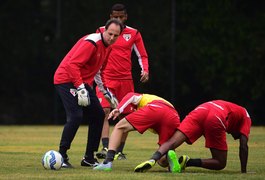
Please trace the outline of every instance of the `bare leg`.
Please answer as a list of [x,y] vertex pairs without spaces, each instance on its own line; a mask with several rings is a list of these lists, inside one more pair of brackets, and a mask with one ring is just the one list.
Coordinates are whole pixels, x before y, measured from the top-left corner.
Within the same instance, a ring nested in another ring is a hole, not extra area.
[[105,115],[103,127],[102,131],[101,138],[109,138],[109,125],[108,116],[110,112],[110,108],[105,108],[103,109],[105,114]]
[[165,155],[161,157],[157,162],[160,166],[166,168],[164,167],[168,167],[169,164],[167,159],[166,156],[167,155]]
[[122,138],[121,142],[125,142],[127,138],[128,134],[129,133],[124,133]]
[[[187,137],[180,131],[176,131],[173,135],[168,141],[161,145],[159,149],[158,150],[161,154],[162,155],[166,154],[168,150],[175,149],[181,145],[182,143],[186,141]],[[155,160],[159,160],[157,159],[155,158]],[[160,160],[160,157],[159,158]]]
[[221,150],[219,150],[211,148],[210,150],[212,155],[212,158],[208,159],[202,159],[202,167],[207,169],[216,170],[220,170],[225,168],[226,167],[227,157],[227,151]]
[[124,118],[118,122],[115,126],[111,134],[109,143],[109,147],[106,158],[105,159],[101,164],[94,168],[96,170],[103,170],[107,171],[111,170],[112,166],[112,163],[114,159],[115,153],[121,142],[122,137],[124,133],[127,133],[131,131],[135,130],[131,124]]
[[120,144],[123,136],[125,135],[123,134],[129,134],[127,133],[134,130],[134,129],[132,125],[124,118],[118,122],[115,126],[111,134],[109,144],[109,150],[114,150],[116,151]]
[[[122,137],[120,146],[118,147],[117,152],[121,152],[122,154],[123,151],[123,147],[124,149],[126,138],[127,140],[128,133],[124,133]],[[121,119],[123,119],[126,115],[127,114],[122,114],[118,117]]]

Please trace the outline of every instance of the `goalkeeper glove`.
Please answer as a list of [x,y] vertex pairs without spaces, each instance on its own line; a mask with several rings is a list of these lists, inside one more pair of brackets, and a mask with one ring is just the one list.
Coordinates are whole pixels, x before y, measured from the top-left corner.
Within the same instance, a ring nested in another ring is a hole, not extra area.
[[104,93],[103,92],[104,96],[110,104],[111,106],[111,108],[116,108],[118,105],[118,101],[114,95],[110,92],[108,88],[107,87]]
[[78,101],[78,105],[82,106],[86,106],[90,105],[90,100],[89,93],[85,87],[84,84],[81,84],[77,89]]

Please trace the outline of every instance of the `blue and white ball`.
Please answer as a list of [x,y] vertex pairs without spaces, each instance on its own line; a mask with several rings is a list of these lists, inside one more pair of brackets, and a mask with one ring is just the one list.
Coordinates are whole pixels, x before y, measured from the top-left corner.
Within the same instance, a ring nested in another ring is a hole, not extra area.
[[43,157],[42,160],[42,164],[45,169],[55,170],[59,170],[62,166],[63,162],[63,159],[60,153],[56,151],[52,150],[51,150],[47,152],[46,152]]

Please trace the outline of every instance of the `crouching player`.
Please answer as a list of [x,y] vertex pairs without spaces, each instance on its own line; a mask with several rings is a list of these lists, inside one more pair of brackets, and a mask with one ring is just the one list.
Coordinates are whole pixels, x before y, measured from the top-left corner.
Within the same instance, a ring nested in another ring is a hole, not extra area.
[[181,166],[182,172],[186,167],[191,166],[200,167],[213,170],[220,170],[225,168],[227,160],[227,149],[226,132],[232,135],[235,140],[239,138],[239,155],[242,173],[247,173],[248,147],[248,140],[251,124],[251,120],[249,115],[245,108],[233,103],[221,100],[214,100],[201,104],[188,114],[182,122],[173,136],[156,151],[151,159],[142,163],[135,168],[135,170],[143,172],[146,168],[150,161],[158,161],[168,150],[177,148],[179,146],[184,142],[192,144],[203,135],[205,138],[205,146],[210,149],[212,157],[208,159],[202,159],[198,158],[194,159],[185,155],[180,157],[179,162],[169,164],[175,166]]
[[[115,119],[123,112],[125,108],[131,108],[131,113],[117,123],[112,132],[109,143],[109,148],[105,160],[100,164],[93,169],[95,170],[112,171],[112,165],[116,151],[120,144],[123,135],[131,131],[137,131],[142,134],[148,129],[157,134],[158,134],[159,138],[158,144],[159,146],[167,141],[175,132],[180,123],[179,115],[172,104],[164,99],[155,95],[148,94],[128,93],[122,100],[119,104],[117,108],[112,111],[109,115],[108,119],[112,118]],[[175,152],[170,151],[167,155],[167,160],[166,156],[162,157],[157,163],[163,167],[168,167],[168,162],[172,164],[177,162],[171,162],[176,160],[176,156]],[[146,165],[146,169],[151,168],[156,162],[151,160],[150,163]],[[170,171],[178,171],[180,167],[178,167],[170,165],[176,169]]]

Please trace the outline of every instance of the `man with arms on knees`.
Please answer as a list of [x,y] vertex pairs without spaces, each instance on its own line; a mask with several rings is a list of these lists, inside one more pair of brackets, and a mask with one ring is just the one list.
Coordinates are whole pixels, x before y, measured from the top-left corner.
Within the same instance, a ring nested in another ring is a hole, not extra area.
[[[70,147],[73,140],[80,125],[83,120],[83,116],[87,114],[89,115],[88,121],[89,127],[86,150],[83,160],[81,162],[81,166],[94,166],[98,164],[97,160],[94,157],[94,152],[98,150],[104,117],[104,112],[96,95],[91,87],[93,83],[95,74],[97,73],[107,58],[111,50],[110,46],[115,42],[122,31],[123,26],[116,18],[111,20],[107,21],[104,32],[87,35],[80,39],[72,48],[64,58],[57,69],[54,76],[54,81],[55,87],[62,100],[66,112],[67,120],[62,133],[59,150],[64,160],[62,167],[67,168],[72,168],[73,166],[69,162],[67,151]],[[113,96],[105,90],[104,94],[108,93],[110,100]]]
[[[131,113],[119,121],[114,128],[111,134],[109,146],[109,150],[107,152],[106,159],[100,164],[93,169],[95,170],[108,171],[112,171],[112,163],[114,159],[115,154],[124,134],[126,134],[131,131],[137,131],[142,134],[148,129],[152,132],[158,135],[159,138],[158,145],[160,145],[167,141],[174,133],[179,125],[180,121],[178,113],[175,109],[171,103],[160,97],[154,95],[148,94],[128,93],[119,104],[117,109],[115,109],[109,114],[109,118],[117,118],[124,110],[124,109],[129,107],[131,109]],[[163,167],[167,167],[168,165],[165,155],[158,163]],[[176,159],[175,152],[174,154],[170,154],[168,158],[172,159]],[[176,168],[176,167],[172,165],[170,166]],[[170,171],[176,171],[176,169],[172,170]]]
[[[182,172],[187,167],[191,166],[200,167],[213,170],[220,170],[225,168],[227,160],[227,151],[226,132],[232,135],[235,140],[239,139],[240,143],[239,150],[239,154],[241,166],[241,173],[247,173],[248,147],[248,140],[251,124],[251,120],[249,115],[245,108],[233,103],[221,100],[214,100],[200,105],[190,112],[181,123],[174,135],[166,142],[160,146],[160,148],[153,155],[151,159],[142,163],[135,168],[135,172],[143,172],[152,167],[149,162],[155,162],[158,160],[168,151],[176,148],[184,142],[191,144],[203,135],[205,138],[205,146],[211,150],[212,157],[208,159],[193,159],[185,155],[180,157],[179,161],[170,164],[174,166],[181,166]],[[145,165],[149,163],[149,166]]]
[[[112,6],[110,14],[110,19],[119,19],[124,25],[124,29],[115,44],[112,45],[112,50],[107,63],[105,67],[102,68],[101,76],[105,86],[111,91],[120,102],[128,92],[134,92],[134,83],[132,77],[132,64],[131,59],[132,51],[133,49],[138,57],[138,61],[141,68],[141,76],[140,80],[143,84],[148,81],[149,77],[148,57],[145,48],[141,34],[138,30],[130,27],[124,24],[127,19],[127,12],[126,7],[122,4],[116,4]],[[103,159],[106,157],[106,153],[108,148],[109,140],[109,126],[108,115],[110,112],[111,108],[116,108],[115,106],[111,106],[105,98],[101,91],[97,87],[97,95],[101,101],[101,104],[105,113],[105,117],[104,122],[102,133],[102,143],[103,147],[102,151],[98,152],[96,156]],[[123,153],[123,149],[127,135],[125,134],[118,149],[115,158],[120,159],[127,159]],[[125,116],[125,115],[129,113],[125,110],[121,118]],[[102,27],[97,30],[97,32],[101,32],[104,30]]]

